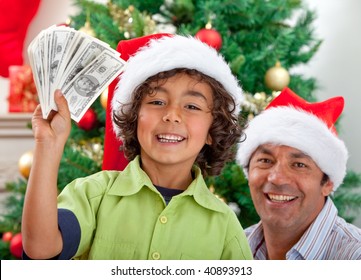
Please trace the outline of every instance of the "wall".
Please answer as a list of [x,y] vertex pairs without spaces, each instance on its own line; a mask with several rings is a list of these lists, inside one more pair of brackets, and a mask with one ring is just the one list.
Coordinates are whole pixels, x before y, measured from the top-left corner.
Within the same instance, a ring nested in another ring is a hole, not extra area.
[[348,167],[354,171],[361,172],[361,167],[360,163],[361,153],[359,146],[361,142],[361,131],[358,124],[361,119],[361,112],[360,108],[361,100],[361,33],[359,30],[361,26],[361,1],[357,0],[335,0],[321,1],[307,0],[309,7],[316,10],[317,14],[317,19],[314,24],[316,33],[324,40],[319,51],[308,66],[302,69],[303,72],[317,79],[322,88],[315,94],[321,99],[341,95],[345,97],[345,108],[340,123],[340,130],[339,134],[344,140],[349,150],[350,155]]
[[[349,152],[348,169],[361,173],[361,151],[359,145],[361,142],[361,131],[359,122],[361,119],[361,111],[360,107],[361,101],[361,32],[359,31],[361,26],[361,1],[357,0],[330,0],[326,1],[316,0],[307,0],[306,2],[310,8],[315,10],[317,14],[317,19],[314,23],[316,34],[324,40],[319,51],[307,66],[299,69],[303,73],[316,78],[322,88],[316,94],[320,100],[339,95],[345,96],[345,108],[340,121],[340,127],[339,136],[344,140]],[[361,214],[358,219],[353,223],[361,227]]]

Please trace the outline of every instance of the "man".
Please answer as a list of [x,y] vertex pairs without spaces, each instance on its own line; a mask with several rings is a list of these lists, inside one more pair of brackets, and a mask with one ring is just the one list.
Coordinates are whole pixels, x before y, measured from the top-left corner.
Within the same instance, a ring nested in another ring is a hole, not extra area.
[[331,259],[361,259],[361,230],[337,216],[337,209],[329,196],[341,185],[346,172],[346,166],[348,155],[345,145],[337,136],[334,124],[343,110],[344,102],[343,97],[336,97],[319,103],[308,103],[286,87],[269,105],[263,112],[252,120],[246,130],[246,140],[240,144],[237,156],[238,161],[248,178],[252,199],[261,221],[245,230],[255,259],[286,259],[290,260]]

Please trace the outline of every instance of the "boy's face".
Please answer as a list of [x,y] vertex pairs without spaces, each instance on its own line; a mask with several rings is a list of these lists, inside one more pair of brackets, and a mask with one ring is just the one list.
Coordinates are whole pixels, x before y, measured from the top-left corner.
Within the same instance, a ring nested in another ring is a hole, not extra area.
[[138,138],[141,148],[141,155],[143,163],[147,162],[151,164],[173,166],[180,168],[191,168],[202,147],[206,144],[211,144],[211,138],[209,134],[209,130],[213,120],[212,114],[213,100],[212,88],[207,84],[199,82],[186,74],[178,74],[168,79],[163,83],[155,83],[151,86],[155,86],[153,94],[144,96],[139,111],[137,132]]

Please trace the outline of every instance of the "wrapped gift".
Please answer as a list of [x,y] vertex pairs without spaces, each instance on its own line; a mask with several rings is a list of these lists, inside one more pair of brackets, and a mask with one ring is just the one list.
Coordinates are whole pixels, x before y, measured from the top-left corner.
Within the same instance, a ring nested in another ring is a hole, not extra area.
[[9,78],[10,84],[9,91],[9,99],[8,97],[9,105],[9,112],[33,112],[38,104],[38,96],[31,69],[29,65],[23,65],[21,66],[15,65],[9,67]]

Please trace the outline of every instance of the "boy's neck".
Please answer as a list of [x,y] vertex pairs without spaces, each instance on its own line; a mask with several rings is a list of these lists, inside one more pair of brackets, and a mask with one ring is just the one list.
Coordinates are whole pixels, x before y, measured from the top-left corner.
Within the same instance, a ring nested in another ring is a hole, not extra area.
[[178,189],[183,190],[187,189],[193,180],[192,172],[191,167],[183,166],[178,168],[174,166],[170,165],[157,164],[151,163],[153,164],[148,164],[141,159],[141,167],[147,174],[151,180],[154,185],[165,187],[171,189]]

